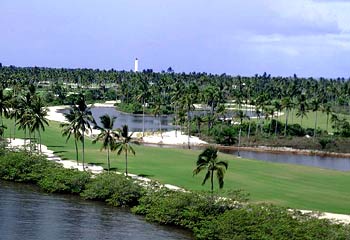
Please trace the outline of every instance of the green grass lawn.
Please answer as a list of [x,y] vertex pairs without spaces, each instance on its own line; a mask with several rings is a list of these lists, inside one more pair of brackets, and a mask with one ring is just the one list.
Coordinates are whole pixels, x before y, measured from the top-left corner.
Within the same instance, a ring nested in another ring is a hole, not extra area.
[[[296,115],[297,110],[295,109],[289,113],[288,120],[288,124],[290,124],[294,123],[301,124],[302,123],[302,127],[305,128],[311,128],[313,129],[315,125],[316,112],[309,111],[306,117],[303,117],[302,122],[300,117],[298,118]],[[322,128],[320,129],[326,130],[327,128],[327,115],[321,111],[317,111],[317,128]],[[329,115],[328,130],[328,132],[333,132],[332,125],[332,124],[330,120],[331,115]],[[338,114],[338,115],[340,119],[345,118],[350,121],[350,115]],[[280,116],[279,119],[281,122],[285,123],[285,113],[284,111],[284,115]]]
[[[307,209],[350,214],[350,172],[342,172],[295,165],[274,163],[245,159],[239,159],[227,154],[220,154],[218,158],[229,161],[229,168],[225,176],[225,184],[224,189],[242,189],[249,193],[252,202],[267,202],[299,209]],[[170,149],[151,147],[135,146],[136,156],[129,156],[129,173],[143,175],[161,182],[176,185],[191,190],[210,190],[209,181],[206,186],[201,186],[204,174],[193,177],[192,173],[199,151],[179,149]],[[75,159],[74,140],[66,142],[60,132],[59,123],[50,121],[50,125],[42,135],[42,142],[64,159]],[[90,163],[101,164],[106,168],[106,152],[100,150],[100,144],[92,144],[90,140],[86,140],[86,161]],[[114,152],[111,156],[111,167],[123,172],[125,168],[124,156],[117,156]],[[9,131],[13,125],[11,121],[5,120],[8,127],[4,136],[10,136]],[[18,132],[16,137],[23,137],[23,132]],[[217,189],[217,181],[215,186]]]

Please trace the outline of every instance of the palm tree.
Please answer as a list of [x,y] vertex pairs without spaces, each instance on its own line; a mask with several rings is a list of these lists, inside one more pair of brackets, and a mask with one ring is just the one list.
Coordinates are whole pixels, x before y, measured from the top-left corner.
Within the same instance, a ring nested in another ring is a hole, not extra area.
[[332,112],[332,108],[330,104],[326,103],[323,103],[321,107],[323,113],[326,113],[327,117],[326,124],[326,131],[328,132],[329,116]]
[[41,98],[42,97],[36,97],[35,96],[34,101],[31,108],[30,114],[31,114],[29,118],[30,120],[30,131],[35,133],[36,130],[38,132],[40,153],[42,152],[41,145],[41,135],[40,130],[45,131],[45,125],[49,126],[48,119],[47,121],[46,117],[48,114],[48,110],[44,104]]
[[83,168],[85,172],[85,134],[91,132],[92,128],[91,129],[91,124],[95,124],[95,121],[92,115],[91,109],[92,108],[87,106],[84,95],[80,94],[76,102],[76,105],[72,105],[69,114],[75,117],[71,120],[71,124],[76,130],[74,131],[81,131],[82,137],[81,135],[82,147],[82,158]]
[[290,110],[293,108],[293,103],[291,99],[292,98],[286,97],[282,99],[282,106],[284,110],[285,108],[286,112],[286,119],[285,124],[284,135],[285,137],[287,133],[288,119]]
[[198,95],[199,91],[198,87],[196,84],[192,83],[187,86],[186,86],[184,95],[182,99],[181,98],[181,103],[183,108],[187,113],[187,125],[188,143],[188,148],[190,149],[190,121],[191,116],[190,114],[193,109],[194,111],[194,102]]
[[249,117],[246,113],[241,110],[240,110],[236,111],[234,118],[235,117],[237,118],[240,119],[239,137],[238,146],[237,155],[240,156],[240,150],[241,138],[242,128],[242,124],[244,119],[249,119]]
[[300,124],[302,127],[302,121],[304,117],[307,117],[308,105],[305,94],[301,94],[298,99],[297,106],[298,104],[298,108],[297,111],[296,116],[301,118],[301,122]]
[[80,131],[74,124],[77,124],[73,121],[75,118],[74,112],[70,112],[65,114],[64,114],[66,118],[68,121],[68,123],[62,123],[61,122],[60,127],[64,129],[62,129],[62,134],[63,136],[67,136],[66,141],[67,143],[73,133],[74,137],[74,142],[75,146],[76,156],[77,165],[79,165],[79,160],[78,145],[78,141],[82,141],[82,135]]
[[32,101],[33,97],[30,92],[28,92],[23,96],[19,99],[18,109],[19,108],[20,110],[19,117],[17,120],[16,125],[20,125],[18,127],[18,129],[23,129],[24,131],[25,136],[24,140],[25,150],[26,148],[27,130],[29,130],[29,134],[30,144],[31,142],[31,134],[30,127],[31,113]]
[[1,86],[0,91],[0,136],[3,137],[4,130],[6,127],[3,123],[3,116],[8,116],[8,111],[10,98],[4,93],[4,90]]
[[228,167],[228,163],[225,161],[218,161],[217,158],[217,154],[218,150],[213,147],[207,147],[198,157],[198,159],[196,163],[196,167],[193,171],[193,175],[196,175],[206,168],[207,172],[202,183],[203,186],[210,177],[211,187],[211,191],[213,194],[214,180],[214,172],[216,172],[216,174],[219,184],[219,189],[223,188],[224,182],[224,174]]
[[321,104],[318,98],[316,97],[314,98],[313,98],[310,105],[311,105],[311,109],[314,113],[315,111],[315,118],[314,133],[313,138],[314,140],[316,136],[316,132],[318,117],[318,111],[320,107],[320,103]]
[[100,117],[101,121],[103,127],[102,127],[97,126],[95,127],[101,131],[98,135],[93,141],[94,145],[97,141],[102,140],[102,146],[100,150],[104,150],[103,149],[107,150],[107,154],[108,172],[110,171],[110,152],[116,144],[116,139],[120,136],[113,130],[113,126],[116,119],[116,117],[111,117],[107,114],[104,115]]
[[14,120],[13,127],[13,139],[15,139],[16,135],[16,124],[17,120],[21,115],[21,108],[19,107],[20,105],[20,98],[17,96],[13,96],[10,101],[10,105],[11,109],[9,113],[9,117]]
[[122,129],[119,130],[119,138],[122,139],[113,146],[113,150],[116,150],[118,155],[120,155],[123,151],[125,155],[125,173],[127,177],[128,175],[128,153],[133,153],[131,154],[135,155],[135,151],[132,146],[131,144],[133,143],[137,143],[136,141],[132,141],[132,132],[129,136],[128,126],[123,124]]

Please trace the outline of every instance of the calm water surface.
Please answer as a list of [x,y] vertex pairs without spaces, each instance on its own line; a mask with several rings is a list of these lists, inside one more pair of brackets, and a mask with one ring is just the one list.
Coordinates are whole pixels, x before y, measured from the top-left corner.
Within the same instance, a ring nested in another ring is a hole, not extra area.
[[123,209],[110,207],[102,203],[96,202],[85,201],[76,196],[58,195],[47,194],[40,192],[34,187],[17,183],[13,183],[0,181],[0,240],[41,240],[92,239],[133,239],[137,240],[160,239],[192,239],[189,233],[179,229],[159,226],[145,222],[142,217],[134,215]]
[[[350,158],[346,158],[328,157],[318,156],[314,155],[314,156],[294,154],[288,153],[269,153],[249,151],[240,150],[240,157],[246,158],[265,161],[272,162],[293,164],[309,166],[328,169],[342,171],[350,171]],[[170,148],[180,148],[187,149],[187,145],[183,146],[176,146],[149,144],[143,144],[147,146]],[[228,154],[237,155],[237,151],[235,150],[225,149],[220,151]],[[204,149],[204,147],[196,146],[192,146],[191,149],[195,149],[200,150]]]
[[[99,126],[101,126],[100,120],[100,116],[108,114],[112,117],[113,116],[117,117],[116,122],[115,120],[114,128],[121,128],[122,125],[128,125],[130,131],[137,132],[142,131],[143,127],[143,118],[142,114],[133,114],[125,113],[118,111],[113,107],[92,107],[91,110],[94,118]],[[173,120],[173,115],[164,115],[160,117],[156,117],[153,115],[145,115],[144,117],[145,131],[158,131],[161,121],[162,130],[167,130],[165,131],[171,130],[175,128],[172,124]],[[68,110],[66,109],[61,112],[68,112]]]

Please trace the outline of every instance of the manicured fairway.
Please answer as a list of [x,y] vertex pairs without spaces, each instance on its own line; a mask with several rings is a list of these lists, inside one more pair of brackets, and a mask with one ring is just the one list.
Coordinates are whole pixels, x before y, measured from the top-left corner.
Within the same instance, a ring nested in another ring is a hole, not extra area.
[[[350,172],[342,172],[295,165],[272,163],[254,160],[240,159],[221,153],[219,157],[229,162],[229,168],[225,176],[225,184],[224,189],[243,189],[250,194],[251,202],[268,202],[300,209],[308,209],[340,213],[350,214]],[[172,184],[192,190],[209,190],[209,184],[201,186],[203,174],[193,177],[192,173],[199,151],[178,149],[168,149],[152,147],[135,146],[136,156],[129,156],[129,172],[146,176],[164,183]],[[42,142],[62,157],[68,159],[75,159],[74,143],[71,139],[66,145],[65,139],[61,135],[58,122],[50,122],[50,125],[43,134]],[[90,140],[86,140],[86,158],[87,162],[106,165],[106,152],[100,152],[100,144],[93,145]],[[118,156],[113,152],[112,157],[112,167],[124,172],[125,167],[124,156]],[[7,137],[12,126],[11,121],[6,121],[8,128],[5,133]],[[23,133],[19,133],[17,137],[23,137]]]

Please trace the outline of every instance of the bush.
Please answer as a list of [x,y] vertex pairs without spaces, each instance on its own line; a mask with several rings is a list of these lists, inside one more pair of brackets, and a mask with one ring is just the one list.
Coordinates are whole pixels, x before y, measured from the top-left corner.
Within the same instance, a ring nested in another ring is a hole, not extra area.
[[195,230],[196,237],[199,239],[281,239],[347,239],[350,237],[349,226],[333,225],[329,220],[319,219],[315,217],[304,216],[297,212],[292,212],[284,208],[271,205],[249,205],[243,208],[229,210],[212,220],[207,220],[202,223],[202,228]]
[[216,143],[221,144],[228,145],[232,145],[237,142],[237,140],[238,132],[236,128],[232,126],[222,125],[217,125],[212,129],[211,134],[214,138]]
[[132,102],[134,103],[119,103],[117,106],[118,110],[129,113],[137,114],[141,114],[142,112],[142,106],[141,104],[137,102]]
[[132,180],[121,175],[113,173],[104,173],[97,176],[87,185],[85,190],[80,195],[85,199],[98,200],[102,200],[114,206],[134,206],[138,203],[138,199],[142,196],[142,188]]
[[301,126],[300,124],[289,124],[287,127],[287,131],[288,135],[293,136],[305,136],[305,131]]
[[197,228],[199,224],[202,220],[214,218],[214,216],[221,214],[228,209],[231,209],[239,206],[234,200],[230,199],[213,197],[211,194],[205,193],[197,193],[174,191],[164,188],[157,191],[150,191],[141,198],[139,205],[133,208],[132,211],[137,214],[141,214],[146,215],[147,220],[169,225],[176,225],[192,229]]
[[37,155],[31,155],[28,153],[23,151],[19,152],[13,152],[9,151],[9,152],[5,154],[0,156],[0,179],[22,182],[36,183],[41,177],[42,179],[43,171],[48,168],[57,168],[58,166],[56,163],[48,161],[44,157]]
[[55,192],[62,193],[79,193],[85,189],[85,186],[89,181],[91,177],[91,174],[87,172],[82,172],[75,169],[65,169],[61,167],[59,168],[50,168],[45,171],[43,177],[38,181],[38,185],[44,190],[51,193]]

